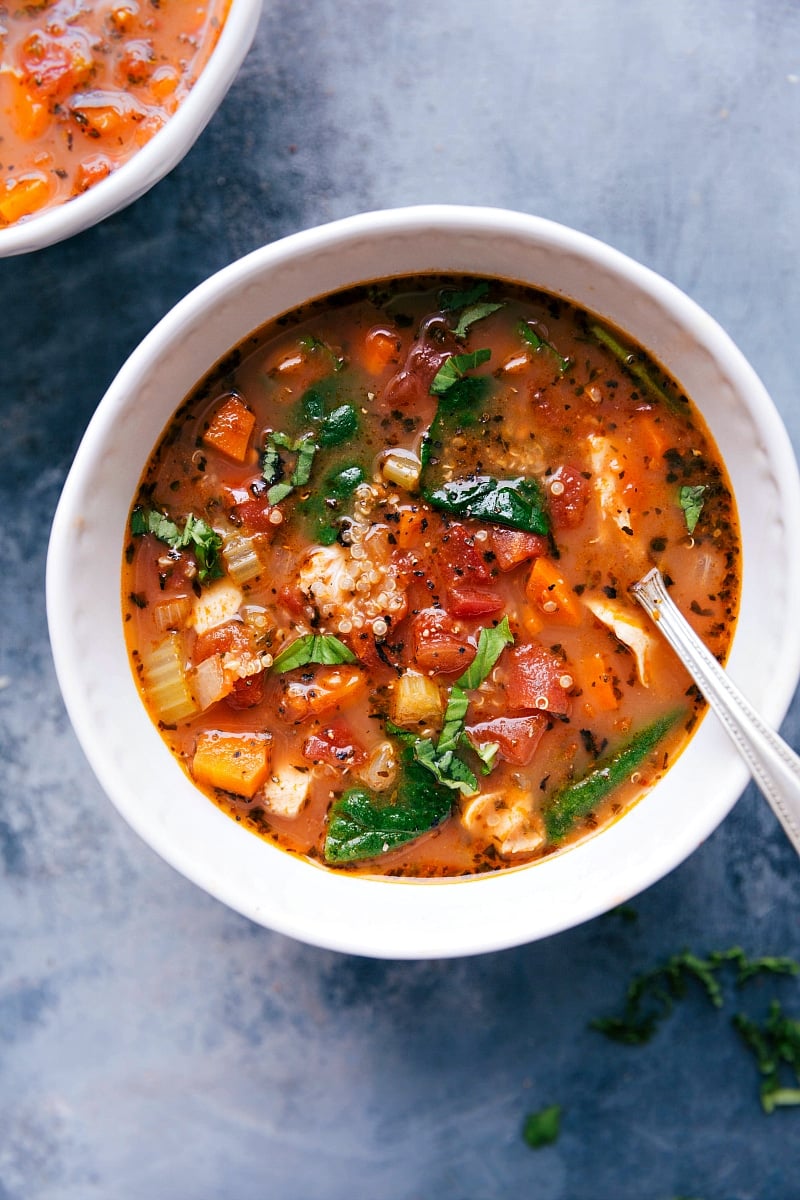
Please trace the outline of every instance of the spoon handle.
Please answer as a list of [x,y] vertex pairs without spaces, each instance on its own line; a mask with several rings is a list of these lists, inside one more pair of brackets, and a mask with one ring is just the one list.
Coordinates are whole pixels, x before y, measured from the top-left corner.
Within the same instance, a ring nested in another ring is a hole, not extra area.
[[662,575],[656,567],[629,589],[648,613],[679,657],[740,752],[798,854],[800,854],[800,759],[784,740],[768,727],[737,688],[685,619],[667,592]]

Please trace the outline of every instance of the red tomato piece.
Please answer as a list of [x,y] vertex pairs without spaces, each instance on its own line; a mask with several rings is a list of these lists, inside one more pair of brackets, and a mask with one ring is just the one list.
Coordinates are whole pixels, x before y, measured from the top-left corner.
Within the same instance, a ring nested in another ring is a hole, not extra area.
[[302,752],[304,758],[314,764],[324,763],[341,769],[363,764],[366,760],[366,753],[345,725],[338,724],[327,727],[309,735],[304,742]]
[[547,728],[548,720],[544,713],[534,713],[529,715],[508,717],[504,716],[467,726],[466,731],[471,742],[482,745],[498,743],[500,757],[514,765],[528,765],[533,758],[542,736]]
[[567,688],[572,686],[572,680],[562,661],[539,643],[530,643],[512,647],[506,654],[506,692],[510,709],[542,710],[559,715],[568,715],[571,703]]
[[[430,386],[439,369],[452,354],[458,351],[458,345],[452,336],[446,333],[441,317],[434,317],[425,322],[418,337],[411,345],[402,367],[389,381],[383,390],[379,400],[381,408],[387,411],[412,408],[423,414],[431,413],[436,405],[430,393]],[[439,340],[431,335],[434,327]]]
[[232,509],[232,515],[240,520],[242,527],[250,531],[259,532],[274,532],[276,527],[270,519],[275,509],[264,497],[263,499],[251,499],[238,504]]
[[521,563],[530,561],[546,553],[549,547],[547,537],[524,531],[497,527],[491,531],[491,544],[498,567],[503,571],[509,571]]
[[254,707],[263,701],[266,672],[261,671],[256,674],[240,678],[235,681],[232,690],[225,699],[228,705],[235,710],[242,710]]
[[468,618],[494,614],[502,610],[505,604],[504,598],[500,594],[489,589],[465,586],[447,590],[447,603],[449,612],[455,617]]
[[440,567],[448,587],[459,587],[463,584],[485,583],[491,579],[491,571],[484,554],[490,549],[488,539],[481,543],[461,524],[454,523],[447,526],[441,536]]
[[462,672],[468,668],[475,656],[476,648],[465,636],[456,622],[444,611],[436,609],[427,609],[416,615],[411,623],[411,643],[414,662],[419,669],[427,673],[441,673]]
[[221,654],[231,651],[243,651],[250,648],[250,639],[247,629],[241,621],[229,621],[212,628],[197,636],[193,652],[193,662],[199,663],[216,654]]
[[565,465],[558,468],[547,481],[546,488],[548,503],[548,511],[554,527],[562,529],[573,529],[579,527],[583,520],[585,511],[589,498],[589,484],[583,474],[575,467]]

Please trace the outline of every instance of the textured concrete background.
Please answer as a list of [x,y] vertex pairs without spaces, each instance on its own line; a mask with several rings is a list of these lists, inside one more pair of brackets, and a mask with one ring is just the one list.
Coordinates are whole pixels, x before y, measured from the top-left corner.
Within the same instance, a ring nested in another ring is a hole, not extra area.
[[[794,0],[498,0],[442,0],[267,0],[256,43],[221,110],[181,166],[132,208],[68,243],[0,265],[0,485],[4,606],[0,640],[0,1200],[341,1200],[351,1196],[398,1200],[672,1200],[795,1200],[800,1194],[800,1110],[760,1113],[755,1067],[728,1024],[738,1006],[762,1014],[771,994],[800,1016],[800,982],[789,980],[730,996],[721,1014],[693,993],[644,1049],[614,1046],[586,1027],[591,1017],[618,1009],[629,977],[687,946],[702,951],[739,943],[750,953],[800,953],[800,867],[769,810],[751,786],[721,829],[687,863],[636,901],[636,921],[614,913],[543,943],[475,959],[420,963],[373,962],[308,948],[248,923],[175,874],[130,832],[100,792],[68,727],[50,663],[43,600],[44,559],[50,520],[75,447],[107,384],[141,337],[192,286],[239,255],[282,234],[356,211],[426,201],[498,204],[559,219],[608,241],[681,285],[723,324],[756,366],[800,447],[800,226],[800,9]],[[525,1112],[557,1101],[566,1109],[557,1145],[531,1152],[519,1136]],[[797,700],[783,730],[799,744]]]

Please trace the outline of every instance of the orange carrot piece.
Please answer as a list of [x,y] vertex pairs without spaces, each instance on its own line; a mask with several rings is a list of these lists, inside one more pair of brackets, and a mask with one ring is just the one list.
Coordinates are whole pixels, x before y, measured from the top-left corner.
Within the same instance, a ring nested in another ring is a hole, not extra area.
[[619,706],[620,700],[615,689],[612,673],[609,669],[604,657],[599,651],[581,661],[579,673],[585,699],[597,711],[607,712],[616,710]]
[[425,527],[424,522],[429,519],[426,513],[421,508],[415,507],[401,509],[400,519],[395,531],[397,545],[402,549],[408,549],[424,531]]
[[250,439],[256,420],[255,415],[236,394],[231,394],[218,409],[203,437],[205,444],[218,450],[235,461],[243,462],[246,457]]
[[399,362],[400,344],[398,336],[389,329],[382,326],[376,326],[371,329],[365,337],[360,357],[364,367],[371,375],[379,375],[390,366]]
[[214,732],[204,732],[199,735],[191,768],[193,776],[198,783],[251,798],[266,780],[270,765],[270,744],[265,738],[254,735],[227,735]]
[[50,195],[50,187],[46,180],[37,175],[29,175],[17,180],[0,192],[0,224],[11,224],[23,217],[31,214],[46,204]]
[[17,74],[11,72],[6,75],[6,84],[11,96],[11,111],[13,127],[18,136],[26,140],[33,140],[41,136],[47,129],[50,121],[48,106],[35,96],[26,84]]
[[582,606],[560,573],[555,562],[551,558],[540,557],[535,562],[531,570],[526,586],[526,594],[531,602],[543,616],[555,622],[575,626],[580,625],[582,618]]
[[367,691],[367,680],[359,666],[318,666],[311,680],[285,678],[283,682],[283,696],[278,711],[295,721],[301,721],[313,716],[318,716],[342,709]]

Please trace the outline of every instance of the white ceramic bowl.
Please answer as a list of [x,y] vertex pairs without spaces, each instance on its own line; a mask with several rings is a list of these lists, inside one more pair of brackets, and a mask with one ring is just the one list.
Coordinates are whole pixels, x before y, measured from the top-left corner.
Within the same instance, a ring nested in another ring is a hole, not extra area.
[[12,256],[46,247],[85,230],[128,205],[143,194],[175,167],[190,149],[222,101],[252,43],[261,10],[262,0],[233,0],[216,46],[189,94],[163,128],[117,170],[82,194],[0,230],[0,257]]
[[740,507],[744,572],[741,614],[729,664],[730,673],[768,720],[778,724],[791,701],[800,671],[800,627],[795,616],[800,587],[800,488],[797,467],[784,427],[760,381],[727,336],[703,310],[661,277],[585,235],[534,217],[497,210],[456,207],[422,207],[358,216],[292,236],[252,253],[203,283],[171,311],[132,354],[100,404],[74,460],[55,518],[48,557],[48,616],[58,677],[73,725],[99,780],[123,816],[158,853],[197,884],[255,921],[313,944],[375,957],[416,958],[463,955],[506,947],[550,935],[609,909],[645,888],[685,859],[718,826],[745,786],[747,774],[714,718],[709,716],[668,775],[623,820],[576,847],[535,865],[486,877],[449,881],[378,880],[331,873],[280,851],[237,825],[194,788],[167,749],[147,715],[134,686],[123,639],[119,572],[128,513],[144,464],[173,411],[202,375],[249,332],[299,303],[347,285],[401,273],[444,271],[485,274],[523,281],[572,299],[627,331],[667,366],[701,408],[727,463]]

